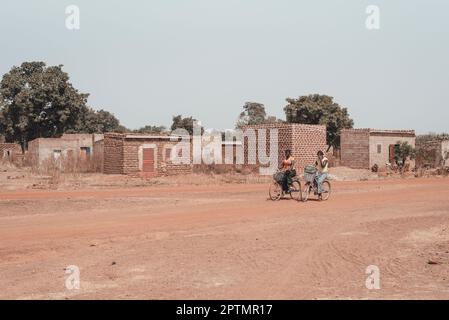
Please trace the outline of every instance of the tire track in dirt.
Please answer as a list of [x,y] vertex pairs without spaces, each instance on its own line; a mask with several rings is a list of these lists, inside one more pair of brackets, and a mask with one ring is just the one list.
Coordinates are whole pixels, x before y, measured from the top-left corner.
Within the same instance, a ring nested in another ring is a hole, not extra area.
[[[446,259],[443,253],[447,245],[443,231],[427,231],[447,223],[449,192],[447,180],[412,180],[341,183],[333,183],[333,194],[328,202],[265,201],[267,187],[258,185],[184,187],[174,197],[167,193],[167,188],[126,189],[120,197],[121,205],[110,199],[118,196],[121,190],[94,192],[89,191],[69,192],[11,193],[0,201],[6,210],[11,205],[6,198],[16,198],[16,205],[27,209],[28,213],[21,216],[0,216],[0,273],[5,281],[0,297],[85,298],[216,298],[220,299],[317,298],[447,297],[447,282],[443,281]],[[80,265],[87,284],[86,290],[71,296],[63,288],[64,274],[62,269],[75,258]],[[381,267],[382,291],[369,293],[364,286],[366,277],[364,270],[371,263]],[[39,205],[50,201],[57,201],[48,214],[36,215]],[[427,265],[427,259],[441,254],[441,265]],[[83,199],[90,199],[91,208],[86,208]]]

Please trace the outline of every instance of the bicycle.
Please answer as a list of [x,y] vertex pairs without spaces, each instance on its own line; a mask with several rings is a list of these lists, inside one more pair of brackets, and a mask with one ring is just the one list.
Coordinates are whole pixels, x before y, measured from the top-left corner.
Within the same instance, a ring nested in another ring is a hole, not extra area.
[[313,191],[314,195],[317,195],[319,200],[325,201],[329,198],[331,191],[331,186],[330,182],[326,178],[321,185],[321,196],[318,195],[318,184],[317,181],[318,174],[316,168],[312,166],[307,166],[304,170],[304,177],[305,181],[304,189],[302,193],[302,201],[305,202],[307,201],[311,192]]
[[290,188],[286,191],[283,190],[282,184],[284,172],[278,170],[273,176],[273,181],[269,187],[269,196],[272,201],[276,201],[281,199],[284,195],[289,194],[292,199],[299,201],[302,199],[301,183],[298,177],[294,176],[288,186]]

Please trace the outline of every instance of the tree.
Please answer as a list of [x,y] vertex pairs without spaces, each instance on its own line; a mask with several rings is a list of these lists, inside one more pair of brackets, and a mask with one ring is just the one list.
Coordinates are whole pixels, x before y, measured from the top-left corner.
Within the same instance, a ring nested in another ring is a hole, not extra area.
[[238,119],[236,124],[236,128],[241,128],[246,125],[254,125],[268,123],[272,123],[281,122],[273,116],[267,116],[264,105],[260,103],[256,102],[245,102],[243,107],[244,111],[241,112]]
[[164,126],[147,125],[138,129],[134,130],[135,133],[148,134],[154,134],[154,133],[158,134],[162,133],[166,131],[166,127]]
[[0,131],[4,133],[7,142],[20,142],[24,151],[28,141],[41,137],[52,137],[62,135],[65,131],[79,127],[82,115],[89,110],[86,105],[88,94],[79,93],[70,83],[68,74],[62,71],[62,65],[47,67],[44,62],[25,62],[19,67],[13,67],[8,73],[4,75],[0,84]]
[[440,141],[449,140],[449,133],[427,133],[429,134],[424,134],[416,136],[416,142],[417,146],[418,144],[422,145],[433,141]]
[[192,117],[193,116],[183,118],[182,115],[176,115],[178,116],[173,116],[173,122],[171,126],[171,130],[173,131],[177,129],[184,129],[188,131],[190,135],[193,135],[193,125],[197,120]]
[[125,127],[121,125],[119,120],[111,113],[102,109],[97,111],[91,109],[82,117],[84,118],[80,128],[79,128],[78,132],[96,133],[117,132],[124,132],[128,131]]
[[286,121],[290,123],[315,124],[326,125],[327,133],[327,145],[335,147],[339,147],[340,143],[340,131],[344,128],[352,128],[354,123],[352,119],[349,116],[347,108],[342,107],[333,101],[333,97],[325,95],[313,94],[314,95],[301,96],[297,99],[287,98],[288,105],[284,109],[286,116]]
[[264,123],[266,118],[266,113],[264,105],[260,103],[256,102],[245,102],[243,107],[244,111],[240,113],[237,123],[237,128],[243,127],[245,125],[255,125]]
[[407,141],[403,141],[405,142],[399,142],[395,145],[394,150],[394,155],[395,161],[401,169],[404,165],[407,159],[407,158],[414,159],[416,155],[416,151],[414,147],[410,145]]
[[267,116],[267,117],[264,123],[283,123],[286,122],[282,120],[277,118],[274,116]]

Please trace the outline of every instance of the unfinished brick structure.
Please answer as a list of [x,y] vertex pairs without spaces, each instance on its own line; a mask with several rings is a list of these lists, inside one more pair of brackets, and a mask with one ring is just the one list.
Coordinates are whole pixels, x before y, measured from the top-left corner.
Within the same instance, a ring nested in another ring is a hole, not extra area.
[[[245,164],[248,164],[248,156],[255,152],[259,152],[258,139],[259,134],[261,134],[260,129],[266,129],[266,147],[269,152],[270,129],[276,129],[278,133],[278,163],[280,164],[284,158],[284,153],[286,149],[290,149],[296,161],[296,170],[301,173],[305,166],[310,165],[315,163],[318,150],[325,152],[327,148],[326,141],[326,127],[323,125],[310,125],[290,123],[271,123],[273,124],[252,125],[246,126],[242,129],[245,133],[248,129],[253,129],[256,133],[256,144],[251,144],[248,137],[244,136],[244,150]],[[260,164],[257,158],[257,165],[261,165]]]
[[[415,145],[415,134],[414,130],[387,130],[365,129],[343,129],[341,132],[341,165],[352,168],[369,169],[376,164],[380,167],[384,167],[386,163],[394,161],[394,146],[405,141],[414,147]],[[411,161],[411,167],[414,167],[414,161]]]
[[449,140],[443,140],[439,139],[429,140],[422,141],[421,139],[417,139],[416,144],[416,152],[417,150],[416,159],[416,163],[417,167],[428,167],[432,168],[445,167],[449,167]]
[[[190,159],[183,159],[189,164],[176,164],[171,161],[171,156],[172,152],[177,152],[177,157],[192,157],[189,155],[184,155],[181,150],[177,150],[173,147],[181,140],[180,136],[178,141],[172,141],[171,136],[157,135],[147,135],[127,134],[109,133],[104,136],[103,151],[104,149],[103,172],[106,174],[125,174],[133,176],[152,177],[188,173],[192,172],[192,165]],[[189,139],[189,147],[190,145],[190,136]]]
[[21,161],[23,156],[22,154],[22,150],[20,145],[15,143],[0,143],[0,159],[5,161],[16,162]]

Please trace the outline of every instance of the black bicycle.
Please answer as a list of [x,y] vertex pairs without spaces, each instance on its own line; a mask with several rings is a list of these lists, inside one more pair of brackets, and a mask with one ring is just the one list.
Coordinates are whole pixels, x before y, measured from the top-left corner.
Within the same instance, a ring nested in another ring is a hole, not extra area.
[[300,180],[294,176],[288,186],[288,190],[284,192],[283,188],[282,183],[285,173],[279,170],[273,175],[273,181],[269,187],[269,198],[273,201],[280,200],[283,196],[288,195],[293,199],[299,201],[302,199],[301,184]]

